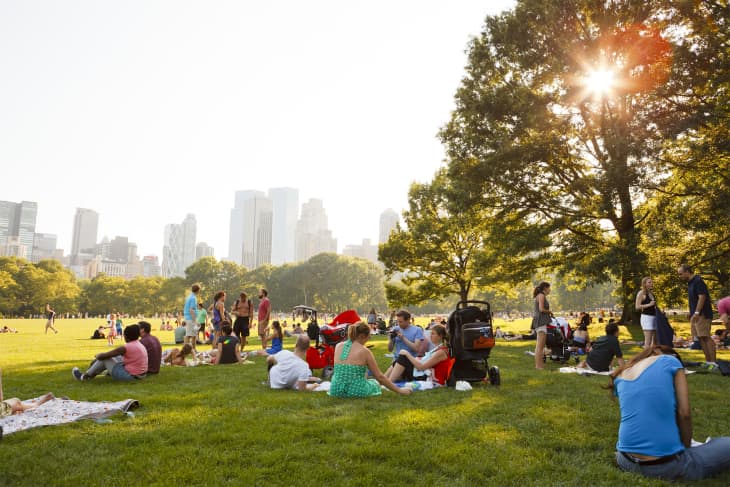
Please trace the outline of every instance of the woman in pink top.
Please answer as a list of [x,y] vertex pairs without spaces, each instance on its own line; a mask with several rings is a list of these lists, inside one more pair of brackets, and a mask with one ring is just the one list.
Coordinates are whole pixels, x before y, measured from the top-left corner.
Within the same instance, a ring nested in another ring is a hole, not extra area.
[[125,340],[125,345],[105,353],[97,354],[96,359],[85,373],[81,372],[78,367],[73,367],[72,374],[78,381],[85,381],[93,378],[104,370],[108,371],[113,379],[125,381],[143,378],[147,372],[148,358],[147,351],[139,341],[140,331],[139,325],[134,324],[126,327],[123,332]]

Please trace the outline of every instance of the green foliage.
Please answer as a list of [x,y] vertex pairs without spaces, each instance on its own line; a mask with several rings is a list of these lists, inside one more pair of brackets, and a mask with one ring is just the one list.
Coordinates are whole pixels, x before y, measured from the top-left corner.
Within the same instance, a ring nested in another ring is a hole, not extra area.
[[33,264],[23,259],[12,257],[0,257],[0,313],[12,315],[23,315],[38,314],[44,312],[46,303],[51,303],[58,314],[59,313],[75,310],[76,301],[80,293],[79,287],[72,273],[55,261],[49,260]]
[[[600,283],[615,277],[619,282],[626,322],[633,313],[632,298],[647,267],[642,237],[647,215],[636,208],[663,185],[673,166],[668,164],[666,142],[681,138],[707,123],[701,94],[695,95],[695,87],[706,93],[707,80],[728,74],[720,59],[727,59],[727,43],[716,39],[718,29],[727,41],[727,6],[719,2],[551,2],[524,0],[512,11],[487,19],[483,33],[470,44],[466,75],[456,95],[457,109],[440,134],[448,152],[449,176],[477,205],[492,204],[495,198],[504,212],[524,212],[528,222],[552,232],[553,248],[559,252],[555,267]],[[616,81],[608,92],[593,92],[585,81],[592,71],[611,69]]]
[[390,236],[389,240],[380,246],[379,258],[385,265],[386,274],[390,279],[398,274],[399,278],[385,285],[389,302],[395,307],[426,302],[456,294],[461,300],[466,300],[474,289],[496,288],[500,283],[521,281],[528,278],[540,257],[539,250],[546,245],[538,228],[528,225],[520,218],[513,215],[500,215],[495,209],[479,204],[470,204],[464,201],[445,173],[438,172],[431,183],[423,184],[413,183],[409,192],[409,209],[403,213],[405,228],[398,227]]

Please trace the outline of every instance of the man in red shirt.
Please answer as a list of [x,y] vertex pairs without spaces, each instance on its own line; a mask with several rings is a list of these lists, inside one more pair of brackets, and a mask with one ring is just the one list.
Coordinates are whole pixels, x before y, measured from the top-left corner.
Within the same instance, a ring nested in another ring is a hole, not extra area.
[[266,335],[271,312],[271,306],[267,290],[262,288],[259,292],[259,298],[261,299],[258,310],[258,332],[262,345],[262,349],[267,349],[267,344]]
[[159,373],[160,368],[162,351],[160,342],[158,338],[150,334],[151,328],[151,324],[145,321],[139,321],[140,333],[140,341],[147,351],[148,357],[148,367],[147,374],[155,374]]

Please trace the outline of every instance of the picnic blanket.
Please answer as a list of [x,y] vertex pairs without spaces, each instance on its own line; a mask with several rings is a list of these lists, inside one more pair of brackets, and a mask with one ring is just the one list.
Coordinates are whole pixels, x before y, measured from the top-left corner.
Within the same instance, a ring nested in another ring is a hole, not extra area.
[[576,373],[580,375],[602,375],[607,376],[611,373],[609,371],[599,372],[588,368],[566,367],[561,367],[558,372],[565,373]]
[[[0,425],[3,431],[3,436],[16,432],[42,426],[63,424],[85,419],[96,419],[103,418],[120,413],[124,413],[139,406],[139,401],[132,399],[114,402],[87,402],[56,398],[45,403],[35,409],[19,414],[5,417],[0,419]],[[22,402],[27,403],[35,399],[31,399]]]

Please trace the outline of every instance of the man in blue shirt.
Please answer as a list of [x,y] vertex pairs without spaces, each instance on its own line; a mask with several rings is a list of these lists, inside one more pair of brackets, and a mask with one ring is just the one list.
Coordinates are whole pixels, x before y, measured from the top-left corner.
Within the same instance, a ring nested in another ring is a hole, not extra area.
[[678,270],[678,276],[688,284],[688,292],[689,310],[691,330],[692,335],[697,337],[704,353],[707,364],[716,366],[716,347],[711,335],[711,324],[713,316],[708,288],[702,278],[694,273],[692,267],[686,264],[682,264]]
[[423,330],[419,327],[411,324],[411,314],[407,311],[401,310],[396,313],[397,326],[391,330],[388,345],[388,351],[393,352],[394,362],[384,374],[388,376],[399,355],[401,350],[406,350],[414,356],[421,356],[426,352],[427,344],[424,338]]
[[185,336],[184,343],[190,343],[194,351],[196,347],[196,343],[199,327],[197,321],[197,313],[198,305],[197,298],[200,291],[200,286],[197,284],[193,284],[191,288],[191,293],[185,300],[183,316],[184,315]]

